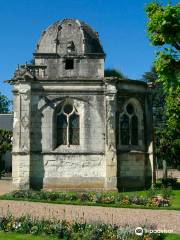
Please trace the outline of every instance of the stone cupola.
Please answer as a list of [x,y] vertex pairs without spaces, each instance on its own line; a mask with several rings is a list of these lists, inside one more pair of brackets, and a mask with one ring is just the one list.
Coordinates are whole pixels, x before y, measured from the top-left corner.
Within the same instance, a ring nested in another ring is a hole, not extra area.
[[35,65],[47,66],[46,70],[39,73],[39,76],[48,79],[55,80],[63,78],[93,78],[98,79],[104,77],[104,64],[105,54],[103,50],[102,46],[99,40],[98,33],[91,28],[90,26],[83,22],[75,19],[64,19],[53,24],[44,31],[43,32],[40,40],[37,46],[36,53],[34,54],[35,58]]

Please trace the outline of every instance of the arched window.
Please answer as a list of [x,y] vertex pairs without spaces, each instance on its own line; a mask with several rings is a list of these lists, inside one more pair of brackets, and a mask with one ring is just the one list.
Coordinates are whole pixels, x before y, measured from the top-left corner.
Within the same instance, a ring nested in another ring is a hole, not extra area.
[[68,145],[66,146],[75,145],[79,145],[79,116],[73,105],[72,105],[68,103],[64,104],[60,111],[57,115],[57,146],[62,145]]
[[79,145],[79,116],[75,113],[74,113],[70,116],[69,121],[69,144],[75,145]]
[[130,136],[129,133],[129,117],[125,114],[124,114],[121,119],[120,128],[121,126],[121,144],[124,145],[128,145],[129,143]]
[[123,145],[138,145],[138,118],[136,115],[134,107],[131,103],[129,103],[124,110],[124,113],[121,115],[120,120],[120,144]]
[[57,116],[57,145],[66,145],[67,143],[67,119],[65,115],[63,114],[61,114]]
[[138,119],[136,115],[134,115],[133,117],[132,115],[131,122],[131,144],[134,145],[138,145]]

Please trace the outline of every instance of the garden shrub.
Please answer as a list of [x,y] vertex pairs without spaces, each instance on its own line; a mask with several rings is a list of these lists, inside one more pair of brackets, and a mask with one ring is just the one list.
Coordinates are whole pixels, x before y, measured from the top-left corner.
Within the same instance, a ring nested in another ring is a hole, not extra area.
[[178,165],[177,168],[178,171],[180,171],[180,165]]
[[130,196],[129,201],[133,204],[140,205],[144,205],[145,207],[148,203],[148,198],[140,196]]
[[67,203],[65,202],[71,203],[75,202],[80,203],[103,204],[114,204],[117,206],[125,206],[134,205],[155,207],[156,206],[160,207],[163,206],[167,206],[171,205],[169,199],[172,194],[172,190],[169,188],[162,188],[161,190],[159,189],[152,189],[147,192],[147,196],[140,196],[135,194],[133,195],[127,196],[121,193],[106,193],[100,192],[96,193],[90,192],[73,193],[65,192],[51,192],[41,191],[25,190],[21,190],[13,192],[12,193],[7,195],[8,198],[21,199],[37,200],[51,202],[62,202]]
[[36,219],[29,216],[24,216],[16,218],[11,215],[9,215],[5,217],[0,217],[0,231],[9,232],[15,232],[24,234],[41,235],[46,235],[55,236],[59,239],[70,240],[75,240],[79,239],[84,240],[90,239],[91,240],[151,240],[163,240],[166,236],[163,234],[152,234],[144,232],[144,236],[139,236],[135,235],[134,228],[129,226],[123,226],[111,225],[96,223],[89,224],[84,222],[68,222],[64,220],[63,221],[55,220]]
[[170,177],[162,179],[162,185],[167,188],[167,187],[171,187],[175,186],[176,182],[177,182],[177,178]]

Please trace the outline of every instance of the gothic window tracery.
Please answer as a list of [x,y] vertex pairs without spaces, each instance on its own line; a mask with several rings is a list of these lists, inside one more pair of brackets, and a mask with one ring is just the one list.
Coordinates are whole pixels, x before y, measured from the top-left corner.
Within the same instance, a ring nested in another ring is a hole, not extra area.
[[75,145],[79,145],[79,116],[76,110],[72,104],[68,103],[67,103],[63,105],[60,111],[57,115],[57,146],[62,145],[68,145],[66,146]]
[[139,122],[137,114],[136,116],[135,108],[132,103],[128,103],[125,108],[123,113],[121,114],[120,119],[120,145],[138,145],[139,141],[138,132],[139,128],[138,126]]
[[121,118],[121,122],[120,126],[121,130],[121,143],[124,145],[128,145],[129,143],[130,136],[129,135],[129,118],[125,113]]
[[132,115],[131,122],[131,144],[134,145],[138,145],[138,119],[136,115],[134,115],[133,117]]

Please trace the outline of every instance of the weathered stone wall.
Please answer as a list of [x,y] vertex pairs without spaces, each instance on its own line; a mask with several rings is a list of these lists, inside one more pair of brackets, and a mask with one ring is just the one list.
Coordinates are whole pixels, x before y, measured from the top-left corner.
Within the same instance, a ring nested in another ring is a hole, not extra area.
[[[150,129],[148,129],[150,112],[150,104],[148,100],[145,102],[146,89],[140,86],[138,95],[138,87],[136,84],[136,94],[132,93],[134,88],[127,81],[126,89],[123,93],[116,90],[116,84],[112,83],[108,83],[106,89],[103,80],[80,80],[72,82],[69,79],[64,81],[52,81],[52,83],[41,81],[31,83],[31,93],[29,96],[29,85],[20,85],[15,88],[15,104],[16,108],[14,126],[14,135],[16,140],[13,145],[13,180],[16,185],[28,187],[29,177],[31,187],[58,189],[111,190],[130,188],[144,187],[147,183],[152,182],[153,167],[152,152],[152,137]],[[137,99],[141,105],[141,111],[136,112],[140,120],[140,125],[139,129],[141,133],[138,146],[120,146],[116,140],[119,126],[116,118],[117,112],[130,99]],[[80,144],[68,146],[65,145],[57,146],[56,141],[56,115],[58,107],[64,101],[70,101],[73,103],[79,115],[80,127]],[[31,124],[28,123],[31,118]]]
[[14,86],[14,111],[13,134],[13,141],[12,170],[13,184],[15,188],[19,188],[20,187],[29,189],[30,166],[30,130],[31,108],[31,84],[28,80],[27,82],[22,82]]
[[128,152],[129,153],[124,153],[118,154],[118,186],[120,189],[133,188],[140,188],[145,186],[145,155],[144,153]]
[[39,186],[43,185],[43,188],[50,188],[52,189],[57,188],[61,189],[62,188],[80,189],[84,188],[86,189],[90,188],[91,189],[104,188],[105,166],[104,155],[82,154],[44,154],[40,155],[36,154],[32,154],[31,159],[31,183],[33,187]]
[[[68,96],[59,94],[60,95],[48,95],[44,96],[40,99],[39,95],[33,95],[32,98],[31,136],[31,151],[43,151],[47,152],[51,151],[65,153],[63,152],[77,153],[81,152],[82,153],[104,153],[105,149],[105,124],[104,95],[88,95],[82,96],[76,95]],[[57,106],[63,101],[67,99],[72,99],[79,115],[80,119],[80,145],[73,145],[70,147],[62,145],[56,148],[55,143],[54,145],[55,138],[54,134],[56,125],[54,117],[55,109],[55,105],[53,105],[53,100],[55,101],[57,98]],[[46,101],[48,97],[52,99],[48,104]],[[58,101],[59,97],[62,100]]]
[[[146,84],[134,81],[124,81],[118,84],[117,109],[117,126],[116,130],[117,138],[117,159],[117,168],[118,186],[121,190],[129,188],[143,188],[151,185],[152,181],[154,165],[153,160],[153,156],[152,121],[151,117],[152,115],[152,106],[150,102],[148,97],[149,91]],[[135,114],[138,118],[138,145],[120,145],[120,131],[119,127],[120,121],[120,116],[126,112],[125,108],[129,102],[132,104],[134,108]]]
[[[56,87],[56,93],[50,93],[51,87],[46,89],[47,93],[43,92],[41,95],[35,91],[37,86],[33,86],[34,91],[32,92],[31,111],[31,183],[33,187],[40,186],[46,188],[66,188],[68,185],[70,189],[93,188],[104,188],[105,168],[105,105],[104,96],[100,93],[95,95],[94,93],[81,95],[73,93],[66,95],[63,90],[67,88],[65,85],[60,87],[61,91],[58,93],[58,87]],[[79,115],[80,127],[80,144],[68,146],[64,145],[56,146],[56,110],[61,102],[71,100],[73,103]],[[104,91],[102,87],[100,91]],[[42,85],[41,88],[45,89]]]
[[65,57],[59,58],[59,57],[56,59],[52,58],[36,58],[35,62],[36,62],[37,65],[42,65],[47,66],[47,69],[43,70],[39,70],[39,77],[42,77],[47,80],[54,80],[60,77],[72,77],[76,78],[80,77],[89,78],[102,78],[104,75],[104,59],[92,58],[90,58],[74,57],[74,68],[69,70],[65,70],[65,62],[66,58]]

